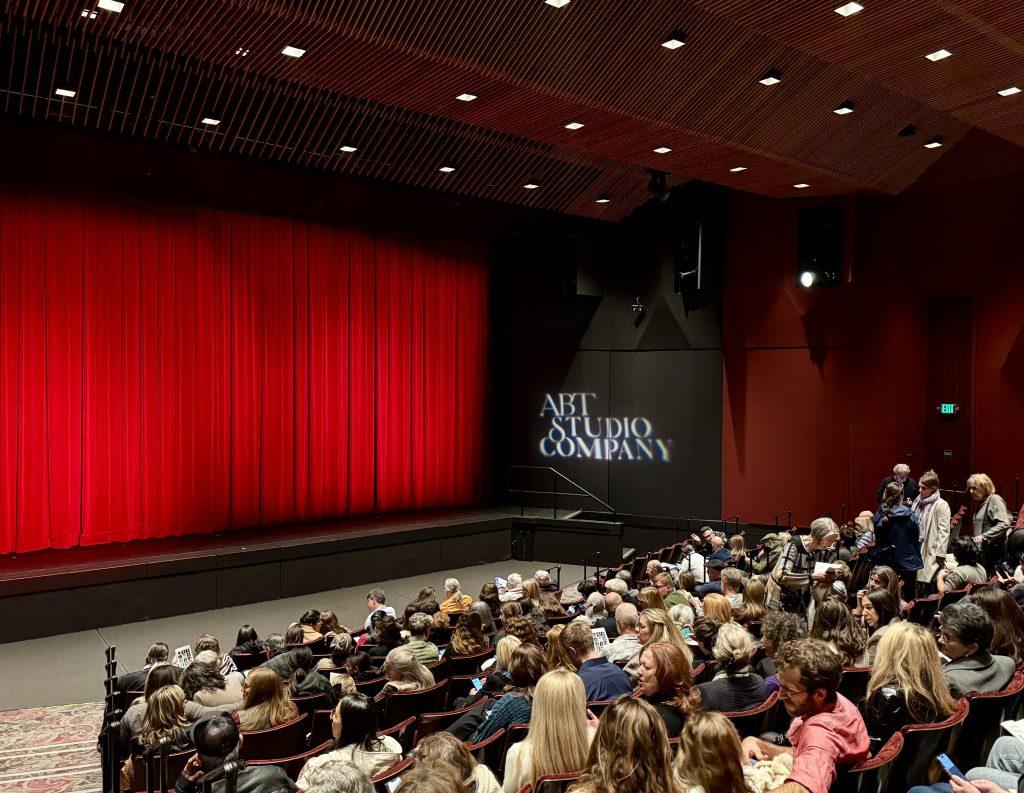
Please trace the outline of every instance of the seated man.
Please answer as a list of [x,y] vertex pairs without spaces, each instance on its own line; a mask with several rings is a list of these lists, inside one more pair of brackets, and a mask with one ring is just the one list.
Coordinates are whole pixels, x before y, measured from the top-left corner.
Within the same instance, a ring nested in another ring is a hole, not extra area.
[[743,595],[744,577],[741,570],[737,568],[727,568],[721,572],[721,592],[726,598],[731,608],[738,609],[743,605]]
[[[140,670],[133,672],[128,672],[117,677],[117,688],[121,691],[142,691],[149,671],[154,665],[169,663],[169,648],[167,644],[162,642],[156,642],[151,645],[146,656],[144,665]],[[175,667],[179,676],[182,670]]]
[[793,771],[782,786],[775,789],[775,793],[827,793],[837,777],[837,767],[853,765],[868,757],[869,739],[864,721],[855,705],[837,691],[842,675],[843,658],[825,642],[817,639],[801,639],[786,643],[775,656],[781,699],[787,712],[793,719],[787,734],[791,747],[778,746],[754,737],[746,737],[742,743],[742,755],[749,760],[767,760],[785,752],[793,756]]
[[705,568],[707,579],[706,583],[699,585],[696,589],[696,593],[697,597],[702,599],[707,595],[713,593],[718,594],[722,594],[722,585],[721,578],[722,572],[726,565],[722,560],[715,558],[709,558],[706,563]]
[[611,661],[619,661],[632,659],[640,650],[641,646],[636,632],[639,619],[638,611],[633,604],[621,604],[615,611],[615,620],[617,625],[618,635],[604,650],[604,657]]
[[612,700],[619,696],[632,694],[632,687],[629,678],[622,669],[597,652],[590,626],[584,621],[573,621],[567,625],[560,635],[560,639],[573,663],[577,666],[577,673],[583,681],[587,701]]
[[421,664],[425,664],[439,660],[439,650],[436,644],[429,641],[429,636],[433,627],[433,619],[428,615],[421,612],[416,612],[409,617],[408,626],[410,637],[407,642],[406,646]]
[[713,533],[709,539],[710,553],[708,557],[721,560],[723,562],[728,563],[731,559],[731,551],[726,545],[725,539],[721,534]]
[[226,777],[236,773],[236,793],[291,793],[298,789],[281,767],[272,765],[251,765],[238,769],[236,765],[241,745],[243,739],[235,722],[227,712],[205,714],[191,727],[190,734],[197,751],[188,761],[175,786],[176,793],[199,793],[206,781],[212,782],[212,792],[221,793],[226,789]]
[[989,647],[993,638],[994,630],[990,615],[976,604],[961,600],[943,609],[940,615],[941,626],[939,640],[940,649],[949,660],[944,667],[944,675],[949,683],[952,696],[957,699],[970,692],[998,691],[1004,688],[1013,676],[1015,669],[1014,660],[1006,656],[989,654]]
[[558,585],[551,580],[549,572],[546,570],[537,570],[534,575],[534,580],[536,581],[541,592],[558,592]]
[[394,607],[385,605],[386,595],[385,590],[378,588],[373,588],[366,595],[368,613],[363,626],[365,630],[370,630],[371,620],[374,613],[381,611],[392,617],[397,616]]
[[683,546],[683,555],[680,562],[676,566],[677,574],[688,572],[693,573],[695,582],[701,584],[706,582],[705,563],[705,557],[690,544],[688,543]]

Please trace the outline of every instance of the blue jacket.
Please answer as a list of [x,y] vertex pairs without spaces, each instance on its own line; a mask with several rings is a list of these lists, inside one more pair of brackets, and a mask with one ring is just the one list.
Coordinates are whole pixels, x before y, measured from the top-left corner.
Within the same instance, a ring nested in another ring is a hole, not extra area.
[[920,552],[920,529],[917,517],[908,506],[901,504],[890,509],[886,521],[881,509],[875,513],[873,520],[876,544],[872,556],[873,564],[889,565],[898,571],[910,571],[922,569],[923,563]]

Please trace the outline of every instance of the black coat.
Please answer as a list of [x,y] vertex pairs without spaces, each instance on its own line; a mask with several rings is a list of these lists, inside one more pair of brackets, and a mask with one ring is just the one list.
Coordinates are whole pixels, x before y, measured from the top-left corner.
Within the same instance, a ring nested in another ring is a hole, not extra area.
[[[903,493],[904,499],[912,501],[917,498],[919,491],[919,487],[917,481],[908,476],[904,481],[904,489]],[[895,480],[890,476],[883,479],[876,493],[876,503],[882,504],[886,487]]]

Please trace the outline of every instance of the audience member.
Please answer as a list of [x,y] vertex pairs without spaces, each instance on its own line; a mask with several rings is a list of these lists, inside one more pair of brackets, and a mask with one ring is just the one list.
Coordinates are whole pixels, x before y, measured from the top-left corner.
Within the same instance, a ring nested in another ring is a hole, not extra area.
[[[168,686],[177,685],[181,671],[166,663],[158,663],[151,666],[144,683],[143,696],[130,705],[120,719],[118,740],[122,751],[127,751],[132,739],[137,737],[142,733],[149,702],[157,692]],[[186,699],[184,706],[184,716],[190,723],[208,712],[234,712],[239,708],[237,704],[224,707],[219,706],[209,708]]]
[[508,618],[505,623],[505,634],[515,636],[525,644],[533,644],[540,647],[541,643],[538,633],[531,622],[525,616],[514,616]]
[[299,624],[303,632],[303,643],[310,643],[321,640],[323,636],[320,630],[321,626],[321,614],[317,609],[307,610],[300,618]]
[[892,626],[879,643],[874,668],[867,686],[867,693],[862,708],[874,753],[897,731],[909,724],[930,723],[943,720],[957,707],[944,676],[935,641],[930,632],[918,625],[906,621]]
[[874,567],[871,571],[866,588],[857,592],[857,605],[853,610],[853,614],[858,618],[862,617],[863,603],[864,599],[869,592],[880,589],[887,589],[898,602],[901,611],[908,607],[908,603],[901,598],[902,582],[892,568],[884,565]]
[[534,575],[534,579],[537,583],[542,593],[545,592],[556,593],[558,590],[558,585],[551,580],[550,573],[546,570],[537,570]]
[[722,624],[732,621],[733,617],[733,607],[724,595],[712,593],[705,596],[703,600],[703,615]]
[[[765,585],[760,578],[755,577],[747,580],[743,588],[741,605],[734,609],[733,618],[742,624],[753,622],[758,622],[764,619],[766,612],[764,604],[765,600]],[[754,633],[755,637],[759,636],[759,631]]]
[[815,574],[815,566],[824,552],[830,551],[839,540],[839,528],[831,518],[823,517],[812,521],[809,534],[792,538],[782,549],[775,567],[771,572],[766,587],[766,607],[771,610],[802,612],[806,610],[812,582],[822,582],[830,585],[836,576],[833,570]]
[[801,616],[785,612],[767,612],[762,625],[761,639],[765,652],[765,657],[758,663],[757,670],[765,680],[766,697],[779,689],[776,666],[774,660],[776,653],[788,642],[809,637],[807,623]]
[[878,644],[891,624],[900,622],[899,611],[899,605],[888,589],[877,589],[869,592],[861,601],[862,609],[862,620],[869,634],[867,647],[857,666],[873,666]]
[[317,663],[317,669],[322,675],[326,675],[330,686],[341,693],[352,693],[356,691],[355,682],[346,664],[352,649],[351,637],[346,634],[340,634],[349,638],[348,645],[332,646],[330,658],[320,659]]
[[993,625],[993,637],[988,650],[994,655],[1004,655],[1013,659],[1015,666],[1020,667],[1024,662],[1024,613],[1010,594],[1003,590],[994,588],[982,588],[974,590],[967,600],[980,606],[989,616]]
[[716,559],[727,564],[731,561],[731,554],[728,548],[725,547],[725,539],[721,534],[712,532],[707,542],[710,552],[708,559]]
[[412,602],[416,607],[416,611],[428,614],[432,617],[440,611],[440,604],[437,599],[435,588],[430,585],[421,589],[417,596]]
[[584,619],[593,628],[599,620],[607,619],[608,615],[606,603],[604,596],[598,592],[593,592],[587,598],[585,602],[586,609],[583,616],[576,619]]
[[876,503],[880,504],[884,501],[886,488],[891,484],[896,484],[902,487],[902,491],[905,498],[908,502],[913,502],[919,494],[919,490],[917,482],[910,475],[910,467],[904,463],[900,463],[894,466],[892,475],[883,479],[876,492]]
[[721,623],[706,617],[698,617],[694,623],[693,636],[696,646],[692,651],[693,658],[703,664],[713,660],[713,648]]
[[395,610],[392,606],[385,605],[386,598],[386,594],[384,590],[379,588],[373,588],[366,595],[368,613],[363,625],[364,629],[369,630],[371,623],[371,618],[375,612],[382,611],[393,618],[397,616]]
[[524,596],[518,601],[523,611],[523,615],[533,626],[538,635],[542,635],[547,631],[548,623],[544,613],[536,606],[532,600]]
[[886,488],[882,502],[874,517],[876,544],[872,552],[873,561],[891,566],[903,583],[903,590],[910,599],[915,596],[918,571],[924,567],[921,555],[920,530],[917,517],[905,501],[905,493],[898,483],[890,483]]
[[430,663],[439,659],[439,651],[437,645],[429,641],[430,632],[433,626],[433,622],[430,616],[421,612],[417,612],[408,619],[408,626],[410,637],[405,646],[409,649],[418,662],[422,664]]
[[445,579],[444,588],[445,599],[440,604],[440,610],[450,615],[455,613],[464,612],[469,609],[473,602],[471,597],[461,592],[461,585],[458,579],[452,578]]
[[320,630],[325,639],[332,640],[343,634],[350,634],[351,632],[348,628],[340,624],[335,611],[327,610],[320,613],[321,623]]
[[620,695],[630,693],[632,687],[629,678],[623,670],[603,656],[596,652],[591,628],[584,622],[575,621],[568,624],[560,637],[569,657],[576,666],[580,677],[584,682],[587,701],[610,700]]
[[494,582],[487,582],[481,588],[479,596],[479,600],[485,603],[490,607],[493,617],[497,618],[499,615],[501,604],[497,586]]
[[447,732],[439,732],[428,736],[420,741],[414,751],[417,767],[423,769],[435,769],[454,773],[457,779],[461,780],[464,791],[475,793],[501,793],[502,789],[491,770],[485,765],[478,763],[462,742]]
[[1003,542],[1011,528],[1012,521],[1005,502],[996,492],[995,486],[990,477],[982,473],[971,474],[967,481],[967,490],[973,500],[979,502],[975,509],[973,520],[973,532],[978,542],[985,540],[993,542]]
[[547,591],[541,591],[540,598],[540,608],[546,619],[557,618],[566,616],[566,612],[563,606],[559,602],[557,597],[553,592]]
[[854,521],[854,527],[856,535],[856,550],[861,551],[873,544],[874,540],[873,512],[867,510],[861,512]]
[[259,640],[258,635],[254,627],[249,624],[244,624],[239,630],[236,639],[236,645],[230,652],[231,654],[238,653],[249,654],[260,653],[265,650],[264,644]]
[[993,623],[987,612],[976,603],[961,600],[944,608],[940,615],[940,628],[939,645],[943,653],[949,660],[943,668],[945,678],[949,683],[951,695],[956,699],[972,691],[982,692],[1002,690],[1014,675],[1015,667],[1013,659],[1006,656],[989,654],[994,634]]
[[268,658],[271,659],[288,651],[288,647],[284,635],[277,633],[271,633],[266,636],[263,644]]
[[556,625],[549,629],[546,635],[546,666],[548,670],[562,668],[574,673],[577,671],[577,667],[561,642],[559,637],[566,625]]
[[118,675],[117,686],[119,691],[139,691],[143,689],[150,669],[157,665],[169,663],[169,648],[167,644],[162,642],[154,642],[147,652],[143,666],[140,670]]
[[345,665],[349,674],[355,682],[363,682],[377,678],[381,676],[379,671],[372,665],[370,657],[366,652],[356,652],[346,659]]
[[747,710],[763,704],[767,697],[763,678],[754,671],[750,662],[754,647],[752,638],[748,632],[735,622],[727,622],[719,628],[713,650],[718,670],[711,681],[697,685],[701,708],[706,711],[738,711]]
[[638,599],[638,606],[641,610],[656,609],[667,612],[667,608],[664,603],[658,590],[653,587],[645,587],[639,592]]
[[540,589],[535,579],[530,578],[523,581],[523,597],[527,598],[531,601],[533,608],[540,609]]
[[696,587],[696,597],[703,598],[710,594],[721,594],[722,590],[721,585],[721,574],[726,565],[723,560],[709,558],[705,563],[706,582]]
[[434,764],[416,766],[401,775],[394,793],[466,793],[467,789],[455,770],[451,768]]
[[180,686],[171,684],[155,691],[147,702],[145,715],[134,753],[141,753],[145,750],[158,747],[161,740],[165,738],[170,742],[169,752],[180,752],[192,748],[191,737],[187,729],[191,722],[185,713],[186,694]]
[[591,737],[588,728],[588,717],[584,686],[580,678],[567,669],[557,668],[543,675],[536,685],[527,737],[509,748],[505,761],[504,793],[515,793],[525,784],[545,775],[578,772],[585,768]]
[[936,583],[939,592],[944,593],[948,591],[965,589],[969,583],[984,583],[988,577],[985,569],[981,563],[981,550],[978,544],[969,537],[957,538],[953,545],[952,553],[956,560],[956,567],[952,569],[946,568],[939,571]]
[[696,578],[692,572],[686,571],[678,573],[674,590],[666,597],[662,598],[670,609],[676,605],[690,605],[696,590]]
[[490,646],[490,640],[483,633],[480,614],[467,611],[459,615],[450,643],[452,653],[459,655],[471,654],[487,650]]
[[663,602],[665,602],[668,597],[674,593],[676,589],[675,584],[670,573],[666,572],[660,572],[651,578],[651,586],[656,589]]
[[217,655],[209,651],[204,651],[186,668],[181,679],[181,685],[187,698],[207,707],[220,706],[239,703],[243,700],[242,679],[241,674],[235,673],[223,676],[217,668]]
[[333,764],[326,764],[308,771],[303,770],[303,793],[374,793],[374,787],[368,774],[353,763],[345,762],[341,762]]
[[923,591],[929,589],[940,567],[939,557],[944,557],[949,543],[951,512],[949,505],[941,496],[939,478],[933,469],[922,474],[919,481],[919,494],[912,500],[911,509],[917,518],[920,529],[920,554],[922,561],[922,567],[917,574],[917,584]]
[[855,666],[863,657],[868,645],[868,637],[864,628],[853,615],[846,603],[837,597],[826,597],[815,609],[810,636],[830,643],[842,656],[844,666]]
[[310,759],[303,768],[297,780],[299,787],[304,790],[307,776],[312,772],[341,763],[351,763],[371,777],[391,767],[402,759],[402,747],[394,738],[379,734],[377,709],[373,700],[364,693],[343,695],[333,710],[331,719],[334,745],[331,751]]
[[752,561],[748,555],[745,543],[745,537],[741,534],[735,534],[729,540],[729,552],[730,556],[729,561],[730,568],[735,568],[743,572],[748,574],[752,572]]
[[289,649],[293,649],[304,644],[304,632],[301,626],[297,623],[292,623],[285,632],[285,642]]
[[205,651],[212,652],[215,656],[215,664],[221,674],[226,676],[238,671],[234,660],[227,654],[222,653],[220,643],[218,638],[210,634],[204,634],[199,636],[196,642],[195,649],[196,656]]
[[238,724],[243,731],[252,731],[269,729],[288,722],[297,717],[298,713],[296,707],[289,697],[282,678],[272,670],[264,667],[259,667],[250,672],[243,687],[244,697],[242,707],[237,714]]
[[[677,646],[692,663],[692,651],[675,624],[664,611],[656,609],[647,609],[640,613],[637,628],[637,634],[640,644],[644,647],[653,642],[664,641]],[[636,682],[640,660],[639,652],[626,665],[625,670],[630,680]]]
[[691,667],[689,661],[679,648],[666,642],[653,642],[641,651],[637,690],[634,695],[647,701],[654,707],[662,718],[670,738],[677,737],[687,717],[700,707],[700,697],[695,693]]
[[728,603],[730,609],[738,609],[742,606],[743,600],[743,596],[744,578],[741,570],[734,567],[729,567],[722,571],[721,579],[722,594]]
[[682,729],[680,746],[675,758],[674,765],[687,793],[756,793],[748,783],[743,773],[741,759],[741,741],[735,727],[729,719],[720,713],[697,711],[691,715]]
[[[507,686],[512,685],[512,681],[508,671],[512,654],[522,643],[516,636],[507,636],[497,643],[495,653],[495,661],[489,675],[482,679],[483,686],[479,693],[483,695],[502,694]],[[476,697],[476,692],[470,691],[470,698]]]
[[776,789],[776,793],[827,793],[837,776],[837,768],[854,764],[866,758],[869,751],[869,740],[863,719],[855,706],[838,691],[842,673],[842,659],[826,642],[809,638],[787,642],[776,654],[781,699],[787,712],[793,719],[786,735],[790,746],[775,745],[755,737],[744,738],[741,745],[743,756],[752,761],[768,760],[784,752],[793,756],[793,768],[784,785]]
[[386,657],[391,650],[401,646],[405,643],[397,620],[389,615],[384,614],[374,621],[373,634],[373,644],[366,648],[372,660],[379,661]]
[[460,718],[448,731],[458,738],[476,743],[486,739],[498,731],[511,725],[531,722],[532,704],[535,687],[545,671],[545,662],[542,650],[536,645],[522,644],[512,653],[508,672],[512,682],[488,714],[483,709],[489,702],[483,702],[476,708]]
[[570,793],[683,793],[684,789],[673,770],[671,749],[664,723],[655,709],[643,700],[620,696],[601,716],[588,756],[585,771],[578,782],[569,788]]
[[331,683],[326,676],[319,674],[316,670],[316,661],[309,647],[297,648],[294,654],[296,665],[295,669],[287,682],[287,689],[290,697],[307,697],[322,694],[327,694],[327,705],[334,705],[335,698]]
[[[696,549],[688,543],[683,546],[683,555],[677,567],[680,574],[685,573],[693,573],[695,584],[703,584],[707,579],[705,565],[705,557]],[[686,590],[692,593],[693,589]],[[679,588],[684,589],[680,584]]]
[[615,616],[616,627],[618,635],[604,650],[603,654],[609,661],[627,661],[636,656],[640,649],[640,643],[637,634],[637,627],[639,616],[636,607],[631,604],[622,604],[616,609]]
[[399,647],[390,651],[387,656],[382,670],[388,681],[376,698],[379,702],[383,702],[394,693],[406,693],[424,690],[433,686],[435,682],[431,671],[418,661],[410,649],[406,647]]
[[432,629],[428,639],[437,646],[450,644],[452,632],[452,628],[449,615],[438,610],[432,617]]
[[518,601],[523,595],[522,585],[523,581],[521,575],[517,573],[510,573],[507,579],[504,591],[499,596],[500,602]]
[[692,653],[693,648],[696,643],[692,638],[693,626],[695,615],[694,609],[690,605],[680,604],[681,605],[670,606],[668,614],[669,618],[676,626]]
[[760,545],[755,549],[752,564],[752,571],[754,575],[770,574],[774,569],[784,543],[780,538],[780,534],[773,532],[765,534]]

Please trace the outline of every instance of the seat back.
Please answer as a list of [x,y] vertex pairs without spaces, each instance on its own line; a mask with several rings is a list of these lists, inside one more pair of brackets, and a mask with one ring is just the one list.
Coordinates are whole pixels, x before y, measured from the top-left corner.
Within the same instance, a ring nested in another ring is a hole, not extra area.
[[333,739],[332,718],[332,710],[318,710],[312,713],[311,727],[309,741],[309,746],[314,746],[318,745],[324,741]]
[[597,701],[591,701],[587,703],[587,708],[596,716],[600,718],[604,711],[606,709],[612,704],[610,700],[601,700]]
[[388,681],[386,677],[383,676],[364,681],[355,681],[355,686],[358,692],[374,698],[381,691]]
[[518,723],[513,724],[506,728],[504,743],[498,767],[499,771],[503,772],[505,767],[505,760],[512,745],[522,741],[527,737],[529,730],[529,723]]
[[411,716],[417,716],[421,713],[429,711],[439,711],[443,709],[448,682],[446,679],[425,690],[405,693],[399,692],[390,694],[384,702],[381,717],[381,724],[382,728],[390,727],[399,723]]
[[463,715],[477,706],[481,702],[486,701],[487,697],[482,697],[478,702],[474,702],[463,708],[438,712],[424,713],[420,715],[415,733],[413,745],[418,745],[422,739],[432,734],[446,730],[451,726]]
[[244,738],[240,752],[241,759],[256,760],[290,757],[299,753],[305,749],[305,741],[309,719],[308,714],[302,714],[293,720],[273,728],[262,730],[243,732]]
[[905,793],[911,786],[929,784],[929,768],[939,753],[952,753],[952,747],[960,728],[967,716],[969,705],[966,699],[960,699],[954,713],[944,721],[931,724],[907,725],[901,731],[904,736],[904,748],[889,768],[887,776],[882,780],[880,793]]
[[927,627],[930,625],[938,610],[940,597],[939,595],[930,595],[925,597],[919,598],[910,602],[907,617],[911,622]]
[[561,625],[565,625],[575,619],[574,615],[565,614],[563,615],[558,615],[547,617],[547,620],[550,626]]
[[709,661],[700,664],[697,670],[694,670],[694,683],[697,684],[709,681],[713,679],[718,670],[718,664],[714,661]]
[[962,589],[946,591],[939,599],[938,612],[950,605],[957,602],[967,596],[974,587],[970,584]]
[[294,755],[290,757],[249,761],[248,765],[273,765],[280,766],[287,774],[292,781],[296,781],[303,768],[309,759],[331,750],[334,740],[327,740],[302,753]]
[[492,657],[495,652],[495,648],[489,648],[472,654],[458,655],[451,655],[448,659],[448,675],[465,675],[478,672],[482,663]]
[[448,678],[449,684],[446,702],[446,708],[452,708],[455,702],[458,698],[467,696],[476,689],[472,682],[474,678],[483,680],[492,673],[492,669],[487,671],[463,675],[450,675]]
[[[168,755],[166,778],[167,782],[167,791],[173,793],[176,782],[190,757],[195,753],[194,749]],[[148,785],[148,765],[144,756],[132,756],[133,772],[133,791],[146,791],[150,789]],[[156,776],[151,789],[155,791],[161,791],[160,770],[158,762],[154,761],[152,765]]]
[[872,667],[844,667],[838,691],[856,705],[865,697],[867,685],[872,671]]
[[1024,693],[1024,673],[1018,671],[1003,690],[991,692],[971,692],[966,695],[970,708],[952,755],[959,766],[973,767],[983,765],[993,744],[1000,734],[1002,722],[1012,718]]
[[534,781],[533,786],[534,793],[562,793],[570,788],[574,782],[580,778],[582,772],[553,775],[547,775],[539,778]]
[[768,730],[768,720],[779,697],[778,691],[774,691],[765,702],[755,708],[742,711],[728,712],[723,713],[735,726],[740,736],[757,736]]
[[268,660],[266,652],[258,653],[249,653],[233,652],[228,654],[235,663],[238,670],[244,672],[256,667],[260,665]]
[[450,650],[437,660],[423,665],[432,672],[435,682],[450,676],[448,666],[449,666]]
[[319,693],[309,695],[295,696],[291,698],[297,709],[300,714],[309,714],[311,718],[314,712],[328,707],[329,703],[329,697],[327,692],[317,692]]
[[377,793],[389,793],[389,784],[400,778],[402,774],[406,771],[415,763],[415,757],[409,757],[373,777],[372,782]]
[[880,793],[883,785],[890,775],[890,768],[902,751],[904,744],[904,735],[897,731],[875,756],[851,767],[837,769],[837,777],[830,789],[829,793]]
[[417,716],[411,716],[401,722],[380,732],[381,735],[385,735],[394,739],[401,745],[403,755],[411,751],[414,745],[413,740],[416,728]]
[[500,762],[504,744],[505,729],[501,728],[487,738],[478,743],[469,745],[467,748],[477,761],[486,765],[490,768],[497,768]]

